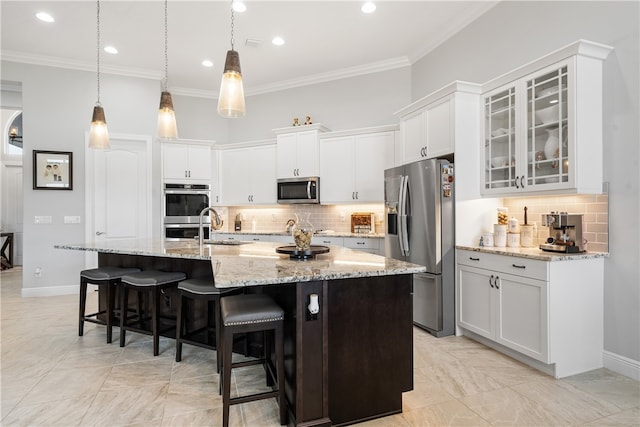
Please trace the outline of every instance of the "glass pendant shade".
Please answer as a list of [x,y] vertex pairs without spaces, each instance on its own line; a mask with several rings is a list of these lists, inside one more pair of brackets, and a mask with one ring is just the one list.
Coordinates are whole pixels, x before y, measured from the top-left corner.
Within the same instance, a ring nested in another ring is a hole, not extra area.
[[171,94],[167,91],[162,91],[158,115],[157,130],[157,134],[159,138],[172,139],[177,139],[178,137],[176,118],[173,106]]
[[238,51],[230,50],[227,53],[224,70],[221,83],[217,111],[221,116],[229,118],[235,118],[244,116],[246,111],[245,105],[243,85]]
[[105,118],[104,110],[102,106],[98,105],[94,106],[89,138],[89,148],[100,149],[109,149],[110,145],[109,136]]

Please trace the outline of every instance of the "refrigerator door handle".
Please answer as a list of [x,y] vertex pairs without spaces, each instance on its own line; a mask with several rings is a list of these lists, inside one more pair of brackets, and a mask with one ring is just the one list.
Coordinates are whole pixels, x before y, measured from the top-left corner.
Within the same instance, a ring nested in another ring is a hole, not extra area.
[[401,251],[403,256],[408,256],[410,251],[409,244],[408,236],[407,217],[407,212],[408,208],[407,204],[408,188],[408,176],[403,176],[401,180],[400,203],[400,228],[399,232],[400,244]]

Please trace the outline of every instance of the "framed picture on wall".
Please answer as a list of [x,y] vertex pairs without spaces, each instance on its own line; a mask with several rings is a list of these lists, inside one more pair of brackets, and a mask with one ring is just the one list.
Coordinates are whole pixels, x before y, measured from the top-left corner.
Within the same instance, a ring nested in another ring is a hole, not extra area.
[[73,166],[72,159],[74,153],[70,152],[33,150],[33,190],[73,190]]

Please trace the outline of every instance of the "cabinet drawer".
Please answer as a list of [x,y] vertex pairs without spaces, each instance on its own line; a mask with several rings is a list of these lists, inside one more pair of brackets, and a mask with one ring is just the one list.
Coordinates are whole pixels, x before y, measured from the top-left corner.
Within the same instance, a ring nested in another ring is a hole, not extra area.
[[375,238],[344,238],[344,246],[348,248],[355,249],[374,249],[378,250],[380,246],[379,241],[381,239]]
[[341,237],[331,237],[320,235],[315,235],[312,240],[312,244],[317,245],[332,245],[343,246],[343,241],[345,240]]
[[539,260],[479,252],[473,251],[457,250],[457,264],[464,265],[520,276],[534,279],[548,281],[548,262]]

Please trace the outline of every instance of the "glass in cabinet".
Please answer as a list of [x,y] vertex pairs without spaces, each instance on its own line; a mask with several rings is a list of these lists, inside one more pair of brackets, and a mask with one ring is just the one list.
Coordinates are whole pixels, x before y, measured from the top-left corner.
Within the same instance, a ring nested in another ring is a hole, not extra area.
[[485,120],[484,150],[485,166],[485,190],[507,188],[515,185],[516,175],[517,150],[516,127],[517,111],[516,100],[516,87],[512,86],[484,98]]

